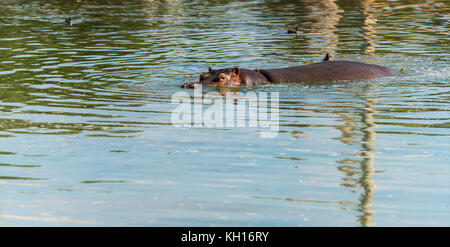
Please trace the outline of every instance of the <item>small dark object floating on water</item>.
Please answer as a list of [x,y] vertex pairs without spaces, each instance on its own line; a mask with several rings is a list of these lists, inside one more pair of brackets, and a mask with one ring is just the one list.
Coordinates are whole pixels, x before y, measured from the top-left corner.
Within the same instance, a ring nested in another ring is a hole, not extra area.
[[71,17],[69,17],[65,19],[65,21],[66,25],[71,26],[72,26],[73,20],[73,18]]
[[298,34],[299,32],[299,27],[298,26],[294,29],[288,29],[287,32],[288,34],[292,34],[293,33]]

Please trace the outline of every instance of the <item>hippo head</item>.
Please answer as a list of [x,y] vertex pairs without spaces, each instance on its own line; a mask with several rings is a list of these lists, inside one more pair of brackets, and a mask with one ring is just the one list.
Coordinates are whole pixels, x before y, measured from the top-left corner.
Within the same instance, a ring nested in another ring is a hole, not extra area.
[[239,67],[222,69],[215,70],[210,67],[208,72],[202,72],[200,75],[199,81],[191,84],[185,83],[180,87],[185,88],[194,88],[199,85],[214,86],[239,86],[242,82],[240,76],[240,71]]

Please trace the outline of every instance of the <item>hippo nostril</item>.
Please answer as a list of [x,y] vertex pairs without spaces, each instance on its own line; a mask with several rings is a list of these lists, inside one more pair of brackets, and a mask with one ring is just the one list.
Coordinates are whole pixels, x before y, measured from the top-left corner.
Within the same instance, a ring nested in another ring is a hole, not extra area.
[[199,86],[201,84],[197,83],[193,83],[191,84],[187,83],[183,83],[181,86],[181,88],[195,88]]

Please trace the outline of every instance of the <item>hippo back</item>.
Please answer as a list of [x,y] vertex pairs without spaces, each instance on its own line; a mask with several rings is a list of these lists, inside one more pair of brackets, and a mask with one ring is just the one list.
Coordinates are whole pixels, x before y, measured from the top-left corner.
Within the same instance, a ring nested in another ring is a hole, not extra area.
[[256,85],[260,83],[262,83],[269,82],[269,81],[263,74],[258,72],[254,70],[242,69],[240,69],[240,76],[242,83],[242,84],[251,85]]
[[348,80],[358,80],[376,78],[386,76],[390,76],[394,74],[394,71],[384,66],[363,63],[350,61],[326,61],[322,62],[299,66],[275,69],[261,69],[260,72],[265,75],[270,82],[280,83],[301,82],[320,82]]

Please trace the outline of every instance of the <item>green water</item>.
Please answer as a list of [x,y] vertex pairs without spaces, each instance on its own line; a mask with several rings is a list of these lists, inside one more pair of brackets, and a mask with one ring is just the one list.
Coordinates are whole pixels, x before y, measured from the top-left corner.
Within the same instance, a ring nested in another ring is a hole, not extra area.
[[[0,197],[0,226],[450,226],[449,92],[450,4],[445,1],[138,1],[3,1],[0,7]],[[384,65],[401,72],[392,77],[366,81],[312,85],[270,85],[239,89],[248,92],[279,93],[279,132],[276,138],[260,138],[261,128],[177,128],[171,124],[171,115],[176,106],[170,102],[176,92],[193,92],[179,88],[182,83],[195,81],[209,67],[276,68],[320,61],[326,52],[332,52],[337,60],[352,60]],[[302,31],[297,37],[285,31],[298,25]],[[64,19],[69,16],[74,18],[73,26],[65,26]]]

